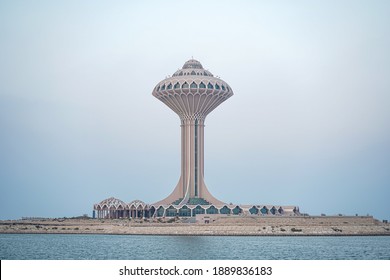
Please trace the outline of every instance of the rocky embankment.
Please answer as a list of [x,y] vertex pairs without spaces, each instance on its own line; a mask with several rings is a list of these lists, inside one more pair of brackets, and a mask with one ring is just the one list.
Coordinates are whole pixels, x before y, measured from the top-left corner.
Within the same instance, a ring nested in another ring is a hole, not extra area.
[[227,217],[219,217],[214,221],[207,224],[198,223],[188,223],[188,220],[182,219],[135,220],[81,219],[49,219],[0,221],[0,233],[36,233],[59,234],[117,234],[140,235],[217,235],[222,236],[226,235],[235,236],[314,236],[357,235],[386,235],[390,236],[390,224],[381,222],[369,216],[339,217],[340,216],[316,217],[311,216],[291,217],[233,216]]

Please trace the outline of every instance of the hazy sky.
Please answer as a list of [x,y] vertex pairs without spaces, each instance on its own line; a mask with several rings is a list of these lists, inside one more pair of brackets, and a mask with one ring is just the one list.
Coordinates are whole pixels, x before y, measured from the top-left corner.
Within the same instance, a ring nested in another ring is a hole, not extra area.
[[172,74],[193,56],[215,75],[219,76],[232,87],[235,95],[211,113],[206,119],[205,138],[205,180],[211,193],[220,200],[241,204],[299,205],[301,212],[312,214],[370,214],[380,219],[390,218],[390,1],[336,1],[0,1],[0,219],[11,219],[26,216],[58,217],[91,214],[93,204],[112,196],[128,202],[138,198],[150,204],[167,196],[175,187],[180,175],[180,123],[177,115],[150,94],[159,81]]

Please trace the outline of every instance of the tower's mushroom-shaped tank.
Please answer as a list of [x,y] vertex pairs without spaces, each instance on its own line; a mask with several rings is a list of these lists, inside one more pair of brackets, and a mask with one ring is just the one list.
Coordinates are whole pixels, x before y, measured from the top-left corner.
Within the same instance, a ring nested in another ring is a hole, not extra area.
[[204,69],[199,61],[192,59],[184,64],[183,68],[177,71],[170,77],[160,82],[153,91],[154,96],[163,102],[175,112],[178,114],[181,119],[191,119],[196,118],[204,120],[207,115],[220,104],[233,95],[232,91],[228,84],[222,80],[213,76],[210,72]]
[[233,92],[227,83],[220,79],[215,77],[208,71],[204,69],[199,61],[192,59],[184,64],[183,68],[178,70],[170,77],[161,81],[153,90],[153,95],[179,115],[181,122],[182,139],[181,148],[181,176],[177,185],[172,194],[165,199],[153,204],[169,204],[173,203],[181,205],[194,201],[205,200],[210,203],[215,204],[224,204],[212,196],[207,189],[204,180],[204,122],[207,115],[223,102],[233,95]]

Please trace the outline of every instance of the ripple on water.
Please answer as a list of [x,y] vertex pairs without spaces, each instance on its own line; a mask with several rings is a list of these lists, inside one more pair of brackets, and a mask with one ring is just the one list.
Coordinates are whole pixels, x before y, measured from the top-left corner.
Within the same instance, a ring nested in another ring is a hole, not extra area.
[[390,236],[339,237],[249,237],[205,236],[157,236],[105,235],[17,234],[0,234],[0,259],[141,259],[145,260],[162,259],[197,259],[201,260],[220,259],[294,259],[334,259],[338,260],[345,259],[381,259],[390,260]]

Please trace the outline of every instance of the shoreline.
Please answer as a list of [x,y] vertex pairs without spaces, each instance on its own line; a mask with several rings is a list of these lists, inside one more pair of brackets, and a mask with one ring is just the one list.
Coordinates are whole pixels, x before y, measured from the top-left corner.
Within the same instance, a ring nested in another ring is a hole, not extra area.
[[208,224],[175,218],[165,220],[137,220],[119,219],[115,220],[103,219],[53,219],[0,221],[0,234],[88,234],[111,235],[139,235],[162,236],[275,236],[279,237],[286,236],[312,236],[316,237],[331,236],[390,236],[390,224],[381,222],[369,216],[346,217],[332,216],[321,217],[317,216],[304,216],[292,217],[280,216],[276,217],[248,216],[234,217],[228,216],[217,218]]
[[198,236],[203,237],[209,237],[213,236],[218,237],[264,237],[366,237],[381,236],[389,238],[390,234],[380,234],[382,233],[374,234],[272,234],[254,235],[236,234],[238,235],[224,234],[164,234],[146,233],[142,234],[138,233],[133,234],[131,233],[103,233],[91,232],[85,233],[71,232],[67,233],[57,232],[1,232],[0,234],[9,235],[21,234],[22,235],[90,235],[127,236],[171,236],[194,237]]

